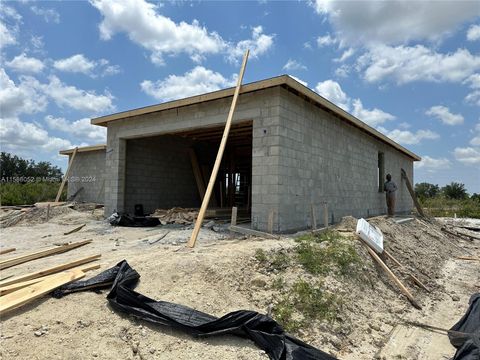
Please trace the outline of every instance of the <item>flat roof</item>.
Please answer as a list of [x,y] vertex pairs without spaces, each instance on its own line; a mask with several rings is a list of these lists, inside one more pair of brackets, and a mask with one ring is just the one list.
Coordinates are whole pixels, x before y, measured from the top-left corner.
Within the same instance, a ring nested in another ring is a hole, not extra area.
[[[86,146],[77,148],[77,153],[84,152],[97,151],[102,150],[106,150],[106,144],[100,144],[98,145]],[[60,149],[59,154],[64,155],[69,155],[73,153],[75,149],[76,148],[72,148],[70,149],[61,150]]]
[[[240,90],[240,94],[252,92],[278,86],[284,87],[296,94],[321,107],[333,113],[350,124],[362,130],[385,143],[391,146],[410,157],[415,161],[421,161],[420,157],[357,118],[321,96],[288,75],[279,76],[243,85]],[[225,89],[186,98],[167,102],[159,104],[130,110],[91,119],[92,125],[107,126],[108,122],[172,109],[233,96],[235,87]]]

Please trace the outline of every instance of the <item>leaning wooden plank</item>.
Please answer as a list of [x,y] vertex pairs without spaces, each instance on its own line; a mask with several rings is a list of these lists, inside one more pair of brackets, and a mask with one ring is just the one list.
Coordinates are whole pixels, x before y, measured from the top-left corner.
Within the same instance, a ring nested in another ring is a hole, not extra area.
[[8,249],[4,249],[0,250],[0,255],[1,255],[12,252],[16,250],[16,248],[6,248]]
[[102,256],[98,254],[96,255],[90,256],[73,261],[65,263],[55,266],[38,271],[19,276],[6,280],[0,282],[0,287],[2,287],[13,284],[33,279],[42,277],[48,275],[62,271],[81,265],[85,264],[98,259]]
[[78,147],[76,147],[73,152],[64,177],[62,181],[61,185],[59,189],[56,197],[55,202],[59,202],[60,197],[64,187],[66,181],[67,181],[70,170],[71,170],[72,164],[78,150]]
[[186,246],[192,248],[194,247],[200,230],[202,225],[206,210],[208,206],[210,199],[222,160],[230,129],[236,105],[239,95],[241,85],[249,53],[249,50],[247,49],[244,56],[241,68],[231,106],[227,119],[220,145],[214,165],[202,204],[190,239]]
[[261,237],[273,239],[278,239],[279,237],[272,234],[242,227],[238,226],[230,226],[229,229],[231,231],[243,234],[245,235],[249,235]]
[[44,257],[59,253],[65,252],[92,242],[92,240],[86,240],[78,242],[47,249],[39,251],[25,255],[19,256],[13,258],[0,261],[0,270],[7,268],[33,260]]
[[[0,296],[2,296],[12,292],[39,282],[43,281],[56,275],[57,274],[49,274],[51,275],[44,276],[29,280],[21,282],[19,282],[4,286],[0,287]],[[72,269],[75,270],[80,270],[84,272],[100,268],[100,264],[92,264],[94,265],[89,265]]]
[[2,315],[8,311],[14,309],[48,293],[61,286],[82,278],[86,275],[82,270],[69,270],[67,271],[53,275],[47,279],[19,290],[13,292],[4,296],[0,297],[0,315]]
[[193,172],[197,187],[200,199],[203,200],[205,193],[205,184],[203,179],[195,150],[193,148],[189,148],[189,154]]
[[388,267],[381,259],[376,253],[374,250],[373,250],[362,240],[368,251],[372,257],[382,268],[387,274],[394,283],[398,286],[400,290],[408,299],[415,308],[420,309],[421,309],[421,307],[417,301],[415,300],[413,296],[409,291],[403,284],[393,273]]
[[417,198],[411,183],[404,169],[401,169],[401,174],[402,176],[405,180],[407,188],[411,196],[417,210],[420,216],[425,218],[425,215],[421,206]]
[[64,235],[68,235],[76,232],[80,230],[85,226],[87,225],[85,224],[83,224],[71,230],[64,233]]

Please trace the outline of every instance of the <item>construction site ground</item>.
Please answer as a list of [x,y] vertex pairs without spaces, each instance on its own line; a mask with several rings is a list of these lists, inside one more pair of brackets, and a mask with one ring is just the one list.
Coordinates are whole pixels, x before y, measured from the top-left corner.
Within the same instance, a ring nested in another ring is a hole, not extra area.
[[[282,236],[278,239],[265,239],[202,228],[196,247],[190,250],[184,246],[192,230],[184,227],[160,226],[153,228],[135,228],[113,227],[103,219],[102,210],[78,211],[65,207],[54,207],[46,222],[44,212],[27,216],[17,224],[1,229],[1,248],[16,247],[15,255],[74,241],[93,239],[92,243],[68,252],[28,262],[2,271],[0,276],[18,275],[95,254],[101,254],[101,269],[87,273],[87,278],[125,259],[142,275],[137,291],[152,298],[182,304],[216,316],[240,309],[253,310],[263,313],[275,305],[275,290],[270,285],[280,276],[285,278],[294,277],[298,269],[295,265],[282,271],[265,272],[260,268],[255,256],[257,248],[266,252],[287,251],[297,245],[292,236]],[[464,221],[457,219],[437,219],[435,224],[418,219],[397,225],[392,218],[378,217],[368,220],[381,229],[385,237],[385,245],[392,255],[429,287],[430,293],[401,278],[422,306],[422,310],[415,309],[374,262],[362,244],[353,234],[355,219],[347,218],[335,227],[346,237],[350,238],[362,260],[362,271],[369,281],[328,276],[325,281],[325,288],[342,295],[343,305],[334,322],[320,322],[298,331],[295,335],[306,342],[341,359],[450,359],[455,352],[446,335],[407,325],[405,321],[414,321],[449,329],[466,312],[469,297],[480,290],[480,261],[460,260],[459,256],[480,257],[480,240],[470,241],[441,232],[441,223]],[[232,335],[198,340],[178,330],[154,325],[114,312],[109,306],[105,291],[72,293],[58,300],[47,295],[9,313],[1,318],[0,343],[0,359],[192,359],[268,359],[267,355],[250,341]],[[67,235],[63,233],[85,223],[80,231]],[[472,236],[480,238],[480,233],[463,229]],[[402,273],[393,264],[387,262],[397,275]],[[480,226],[479,220],[471,220],[470,226]]]

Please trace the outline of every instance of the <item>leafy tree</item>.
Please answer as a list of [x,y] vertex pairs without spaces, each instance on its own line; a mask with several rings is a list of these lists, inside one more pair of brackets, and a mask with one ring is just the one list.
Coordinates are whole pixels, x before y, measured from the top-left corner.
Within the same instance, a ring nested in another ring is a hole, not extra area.
[[451,182],[451,183],[447,185],[442,188],[442,192],[445,197],[451,199],[464,199],[468,198],[468,195],[464,184],[455,182]]
[[6,152],[1,152],[0,157],[0,168],[1,178],[16,177],[30,177],[39,178],[44,177],[61,178],[62,174],[61,169],[48,162],[43,161],[36,163],[32,160],[26,160]]
[[423,183],[417,183],[415,186],[415,192],[417,196],[418,197],[423,200],[429,198],[433,198],[439,194],[440,190],[439,186],[425,182],[421,182]]
[[473,193],[470,198],[471,199],[476,201],[480,203],[480,194],[477,193]]

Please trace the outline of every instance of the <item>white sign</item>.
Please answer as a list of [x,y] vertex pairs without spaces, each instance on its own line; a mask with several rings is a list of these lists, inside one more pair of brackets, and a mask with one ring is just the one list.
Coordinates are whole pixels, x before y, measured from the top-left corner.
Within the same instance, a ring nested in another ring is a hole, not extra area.
[[378,253],[383,253],[383,235],[379,229],[369,224],[365,219],[362,218],[357,221],[356,234],[369,245]]

